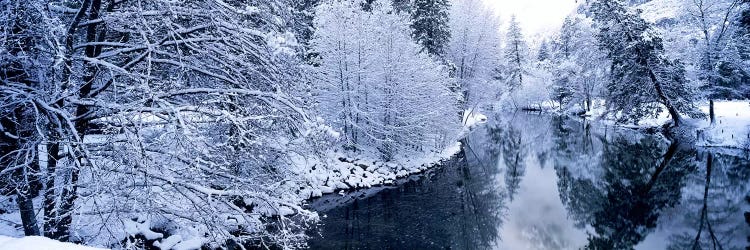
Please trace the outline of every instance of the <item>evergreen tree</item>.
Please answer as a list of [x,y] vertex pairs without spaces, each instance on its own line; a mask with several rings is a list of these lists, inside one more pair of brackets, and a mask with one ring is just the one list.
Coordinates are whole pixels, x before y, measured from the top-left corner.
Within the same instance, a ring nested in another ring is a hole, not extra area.
[[540,46],[537,59],[540,61],[545,61],[549,59],[549,52],[547,46],[547,42],[543,40]]
[[520,25],[517,21],[515,16],[512,16],[506,40],[507,42],[505,50],[507,62],[507,74],[509,74],[508,81],[508,85],[511,92],[523,84],[523,66],[527,60],[526,55],[528,49],[521,30]]
[[560,36],[557,42],[559,47],[557,48],[566,59],[570,57],[572,48],[572,44],[577,30],[577,18],[566,17],[563,23],[563,25],[560,31]]
[[621,0],[595,0],[589,7],[594,16],[594,20],[599,24],[599,32],[597,36],[601,50],[608,52],[608,58],[612,61],[611,70],[613,81],[607,84],[607,108],[615,114],[619,115],[618,120],[637,122],[643,117],[656,115],[665,107],[669,113],[675,126],[679,126],[681,119],[680,114],[687,114],[694,117],[701,115],[693,103],[694,91],[688,85],[684,75],[685,71],[684,66],[678,61],[670,61],[665,57],[662,40],[652,29],[651,25],[636,13],[629,12]]
[[447,45],[450,39],[449,16],[448,12],[449,4],[448,0],[415,0],[411,7],[411,14],[412,22],[411,26],[414,40],[423,47],[422,51],[426,51],[428,54],[442,58],[444,57]]

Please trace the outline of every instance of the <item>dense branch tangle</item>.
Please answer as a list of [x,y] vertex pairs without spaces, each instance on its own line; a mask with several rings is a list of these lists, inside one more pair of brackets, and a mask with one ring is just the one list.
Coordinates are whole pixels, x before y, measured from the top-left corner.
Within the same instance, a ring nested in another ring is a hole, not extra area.
[[[252,214],[269,213],[282,205],[302,210],[282,201],[280,192],[271,189],[267,182],[287,180],[288,174],[271,166],[285,162],[285,144],[275,142],[280,138],[301,136],[308,118],[301,106],[302,99],[286,94],[292,92],[291,76],[295,73],[294,63],[276,48],[268,45],[268,40],[284,34],[281,4],[270,1],[251,6],[218,0],[188,1],[83,0],[75,3],[31,3],[27,5],[12,3],[19,13],[38,13],[65,25],[44,27],[51,31],[27,27],[15,33],[41,37],[46,42],[33,45],[51,53],[43,54],[50,66],[26,79],[45,80],[44,84],[25,84],[4,76],[0,92],[11,108],[26,106],[23,113],[36,120],[38,130],[25,138],[13,131],[7,134],[12,138],[37,141],[12,152],[35,152],[39,145],[46,146],[46,173],[28,172],[29,176],[46,176],[44,235],[69,241],[70,227],[84,227],[91,224],[73,221],[73,214],[105,214],[98,225],[113,233],[122,218],[131,218],[139,213],[157,217],[179,226],[190,226],[193,222],[211,230],[218,242],[236,232],[216,221],[192,221],[179,214],[225,213],[247,218],[242,226],[250,234],[260,220]],[[171,205],[152,194],[181,194]],[[103,124],[104,134],[95,136],[89,133],[93,124]],[[248,200],[240,209],[234,202],[241,197]],[[123,180],[124,190],[111,185],[116,180]],[[284,232],[280,241],[299,237]],[[118,214],[124,206],[130,206],[131,214]],[[111,235],[80,235],[85,237],[122,237]],[[184,202],[193,206],[173,207]],[[222,190],[207,195],[205,190]]]

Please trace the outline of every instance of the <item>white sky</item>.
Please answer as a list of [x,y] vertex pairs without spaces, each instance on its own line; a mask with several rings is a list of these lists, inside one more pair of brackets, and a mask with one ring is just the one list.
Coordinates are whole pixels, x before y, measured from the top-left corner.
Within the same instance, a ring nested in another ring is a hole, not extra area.
[[553,30],[557,30],[562,23],[564,18],[573,11],[576,5],[576,0],[483,0],[493,6],[498,15],[502,17],[506,26],[510,19],[511,15],[515,14],[522,27],[523,31],[526,36],[532,37],[539,33],[547,32]]

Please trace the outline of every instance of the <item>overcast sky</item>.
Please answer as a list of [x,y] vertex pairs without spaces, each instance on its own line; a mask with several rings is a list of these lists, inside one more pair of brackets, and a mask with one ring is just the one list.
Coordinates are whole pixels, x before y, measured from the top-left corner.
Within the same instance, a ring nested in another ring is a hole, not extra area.
[[484,0],[494,7],[496,12],[501,15],[506,25],[511,15],[515,14],[518,20],[521,24],[525,35],[529,36],[533,36],[538,33],[557,29],[561,25],[564,18],[573,10],[576,5],[576,0]]

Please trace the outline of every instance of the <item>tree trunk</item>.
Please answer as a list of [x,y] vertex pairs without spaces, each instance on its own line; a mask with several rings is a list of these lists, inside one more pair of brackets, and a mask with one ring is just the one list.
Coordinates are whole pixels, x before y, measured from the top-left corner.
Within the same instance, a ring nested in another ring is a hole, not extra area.
[[710,124],[713,125],[715,124],[715,118],[714,105],[714,101],[715,100],[711,99],[709,101],[709,114]]
[[47,145],[47,169],[44,194],[44,215],[43,222],[44,236],[50,238],[54,238],[56,234],[55,231],[57,227],[56,217],[56,207],[55,184],[56,171],[59,159],[59,154],[60,144],[57,142],[52,142]]
[[681,122],[681,116],[671,102],[671,101],[664,93],[661,85],[653,71],[649,69],[648,72],[651,80],[656,90],[658,96],[663,105],[666,107],[674,123],[675,127],[679,126]]
[[20,212],[21,220],[23,225],[24,231],[25,236],[33,236],[40,235],[38,224],[37,224],[35,211],[31,197],[31,195],[28,191],[28,182],[25,186],[26,190],[19,190],[17,197],[17,204]]
[[[30,154],[19,155],[19,160],[22,164],[18,170],[16,179],[19,183],[17,187],[17,203],[20,213],[25,235],[29,236],[36,235],[40,235],[40,233],[36,218],[36,215],[32,199],[39,194],[40,185],[38,175],[40,171],[37,152],[38,148],[38,143],[35,136],[34,127],[35,118],[31,115],[33,111],[22,108],[16,109],[16,116],[20,122],[19,126],[17,130],[20,138],[17,142],[16,148],[21,149],[25,149],[31,152]],[[22,161],[21,157],[25,157]]]
[[39,231],[32,200],[33,197],[38,194],[39,188],[35,183],[39,181],[35,175],[39,167],[36,153],[29,154],[21,153],[30,151],[35,152],[36,148],[36,143],[32,142],[34,135],[30,118],[27,111],[21,107],[17,107],[9,117],[4,117],[0,118],[0,126],[5,129],[0,135],[0,171],[16,168],[9,177],[7,181],[3,180],[0,184],[4,186],[9,185],[10,190],[16,194],[16,201],[19,211],[24,232],[26,236],[39,235]]
[[[60,206],[56,206],[55,188],[61,185],[55,182],[56,172],[60,158],[59,151],[65,135],[61,134],[62,128],[52,127],[50,137],[51,143],[48,147],[49,158],[48,162],[45,198],[45,229],[45,236],[63,241],[69,241],[69,230],[72,219],[72,208],[77,195],[77,182],[80,169],[76,167],[72,167],[69,184],[63,179],[64,187],[60,195]],[[80,22],[85,18],[88,10],[89,14],[88,19],[93,20],[98,18],[101,0],[84,0],[66,31],[65,44],[65,60],[62,73],[60,91],[63,92],[69,89],[72,76],[74,46]],[[84,83],[79,90],[78,97],[83,98],[87,97],[92,88],[94,74],[89,69],[89,74],[84,75]],[[76,117],[80,118],[75,123],[76,131],[80,126],[88,126],[88,119],[84,117],[88,111],[88,108],[79,106],[76,110]],[[87,42],[94,42],[96,38],[96,30],[99,24],[89,24],[87,35]],[[72,146],[72,151],[76,156],[82,157],[81,141]],[[87,46],[85,55],[90,57],[96,51],[95,46]],[[66,105],[64,98],[61,98],[53,105],[58,108],[62,108]],[[82,141],[85,128],[77,132]],[[88,62],[84,61],[84,69],[87,69]],[[72,164],[76,161],[81,162],[81,159],[72,159]]]
[[[69,241],[74,204],[78,197],[78,181],[80,173],[80,168],[90,164],[85,156],[85,151],[82,144],[88,128],[90,118],[87,117],[91,111],[89,107],[84,105],[77,105],[75,113],[75,117],[80,118],[75,121],[74,126],[77,133],[81,141],[72,147],[77,159],[73,160],[78,163],[79,167],[73,167],[71,171],[70,182],[62,191],[61,195],[59,213],[60,219],[57,225],[57,239],[64,241]],[[83,66],[85,70],[85,74],[83,78],[83,84],[80,88],[78,94],[80,98],[88,98],[91,92],[94,81],[98,72],[97,67],[90,66],[88,62],[84,61]],[[101,7],[101,0],[92,0],[89,12],[88,20],[95,20],[99,18],[99,14]],[[87,27],[86,36],[86,43],[98,42],[97,34],[98,24],[91,24]],[[92,58],[97,56],[98,52],[97,46],[89,45],[85,49],[85,55]]]

